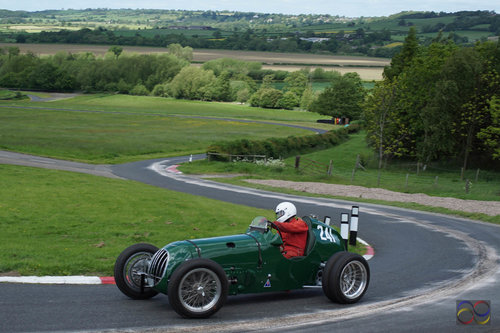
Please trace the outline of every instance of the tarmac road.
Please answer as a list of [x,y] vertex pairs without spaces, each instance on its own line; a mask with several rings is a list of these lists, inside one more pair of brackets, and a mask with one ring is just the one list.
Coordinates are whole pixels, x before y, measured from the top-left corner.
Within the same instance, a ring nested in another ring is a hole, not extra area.
[[[456,301],[462,299],[491,301],[491,319],[488,325],[472,327],[484,331],[500,331],[499,309],[500,297],[500,267],[497,253],[500,249],[500,226],[440,215],[360,203],[359,235],[374,247],[376,255],[369,263],[372,275],[369,289],[360,303],[348,307],[329,302],[320,289],[310,289],[281,293],[232,296],[221,310],[208,320],[188,320],[178,317],[169,305],[167,297],[160,295],[148,301],[133,301],[121,294],[114,285],[89,286],[0,284],[0,332],[103,331],[204,331],[229,331],[234,332],[260,330],[269,331],[314,332],[349,331],[362,332],[387,332],[428,331],[454,332],[469,328],[457,324]],[[328,215],[337,223],[341,212],[347,212],[355,202],[295,196],[225,185],[166,172],[164,168],[188,160],[184,157],[164,160],[146,161],[113,166],[109,169],[115,176],[136,180],[157,186],[227,201],[272,210],[282,199],[296,202],[300,215],[315,214],[321,217]],[[155,171],[150,167],[155,163]]]

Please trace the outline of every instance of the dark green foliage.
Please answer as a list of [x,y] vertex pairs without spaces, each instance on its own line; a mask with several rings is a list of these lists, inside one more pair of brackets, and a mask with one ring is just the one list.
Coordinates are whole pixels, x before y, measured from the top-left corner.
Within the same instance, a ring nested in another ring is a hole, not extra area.
[[118,47],[112,50],[113,57],[96,58],[93,54],[72,54],[61,52],[53,56],[39,57],[31,53],[20,54],[18,48],[9,48],[7,54],[0,53],[0,86],[11,88],[34,89],[52,91],[73,91],[77,90],[92,91],[103,91],[127,93],[139,85],[146,89],[138,88],[141,95],[154,89],[156,85],[171,81],[174,76],[189,63],[171,55],[121,55],[120,48]]
[[500,47],[498,42],[488,42],[478,43],[473,47],[459,47],[451,40],[438,39],[428,46],[418,46],[413,31],[407,38],[400,54],[395,57],[384,73],[385,80],[377,85],[366,103],[364,117],[367,122],[367,130],[369,142],[378,152],[381,168],[383,159],[394,157],[413,158],[425,164],[438,160],[452,161],[466,169],[470,167],[493,168],[497,165],[495,161],[498,136],[494,129],[496,125],[496,109],[495,102],[500,96],[499,62],[500,58]]
[[285,138],[273,138],[262,140],[249,140],[245,139],[233,141],[215,143],[207,148],[207,153],[221,154],[212,157],[219,160],[229,160],[228,155],[264,155],[268,158],[283,158],[291,156],[295,154],[303,153],[328,148],[336,145],[347,140],[348,134],[358,132],[361,126],[356,124],[337,130],[330,131],[323,134],[311,135],[298,137],[292,136]]
[[320,114],[327,115],[334,117],[346,117],[352,119],[359,119],[362,109],[362,104],[364,100],[366,92],[362,85],[362,81],[357,73],[346,73],[345,75],[336,77],[332,81],[331,86],[325,89],[311,105],[311,111],[316,112]]

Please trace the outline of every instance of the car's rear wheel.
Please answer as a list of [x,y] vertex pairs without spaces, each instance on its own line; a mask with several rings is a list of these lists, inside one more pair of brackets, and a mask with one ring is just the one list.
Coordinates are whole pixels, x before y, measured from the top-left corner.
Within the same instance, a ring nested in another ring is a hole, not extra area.
[[179,266],[171,276],[168,287],[168,293],[169,301],[171,305],[177,313],[184,317],[193,318],[206,318],[217,312],[224,304],[227,298],[228,292],[228,280],[224,271],[221,266],[212,260],[201,258],[197,258],[185,262]]
[[158,250],[157,246],[145,243],[139,243],[131,246],[124,250],[119,256],[116,261],[114,269],[114,276],[117,287],[126,295],[134,299],[148,299],[157,295],[159,293],[152,288],[144,286],[144,279],[141,275],[147,271],[148,265],[151,258]]
[[357,254],[348,252],[338,252],[329,259],[324,270],[322,280],[322,287],[325,294],[331,300],[339,303],[348,304],[355,303],[361,299],[365,293],[368,287],[370,276],[370,271],[367,261],[361,256]]

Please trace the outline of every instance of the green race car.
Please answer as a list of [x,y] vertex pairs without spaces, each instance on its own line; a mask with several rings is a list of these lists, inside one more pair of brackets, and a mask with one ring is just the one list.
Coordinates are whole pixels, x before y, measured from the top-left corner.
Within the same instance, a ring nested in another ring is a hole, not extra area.
[[281,254],[280,248],[283,243],[279,232],[270,226],[274,223],[261,216],[254,219],[244,234],[201,239],[177,241],[169,244],[160,249],[150,244],[141,243],[130,246],[121,253],[117,259],[114,270],[116,285],[126,295],[134,299],[148,299],[160,293],[167,294],[171,305],[179,315],[191,318],[205,318],[211,316],[223,306],[228,295],[277,291],[299,289],[305,286],[321,286],[326,296],[333,301],[341,303],[354,303],[361,299],[368,287],[370,275],[368,263],[362,256],[346,251],[345,242],[335,229],[313,217],[302,218],[308,225],[307,245],[304,256],[287,259]]

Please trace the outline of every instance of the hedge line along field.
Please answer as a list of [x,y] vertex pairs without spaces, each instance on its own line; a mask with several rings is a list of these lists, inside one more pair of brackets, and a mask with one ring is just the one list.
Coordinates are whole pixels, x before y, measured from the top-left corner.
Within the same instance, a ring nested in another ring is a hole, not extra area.
[[[231,58],[246,61],[254,61],[262,63],[264,69],[291,71],[295,71],[305,67],[310,69],[321,68],[325,70],[333,70],[341,72],[343,74],[347,72],[356,72],[360,75],[361,79],[369,81],[382,79],[383,68],[390,64],[390,59],[348,56],[334,56],[311,54],[287,53],[262,52],[254,51],[243,51],[200,49],[195,49],[193,52],[193,63],[198,64],[219,58]],[[90,52],[100,56],[104,55],[108,50],[110,46],[100,45],[58,44],[46,44],[0,43],[0,48],[18,47],[22,53],[30,51],[38,55],[52,55],[61,51],[73,53],[79,53]],[[167,52],[166,48],[152,47],[145,47],[123,46],[124,52],[142,54],[165,53]]]

